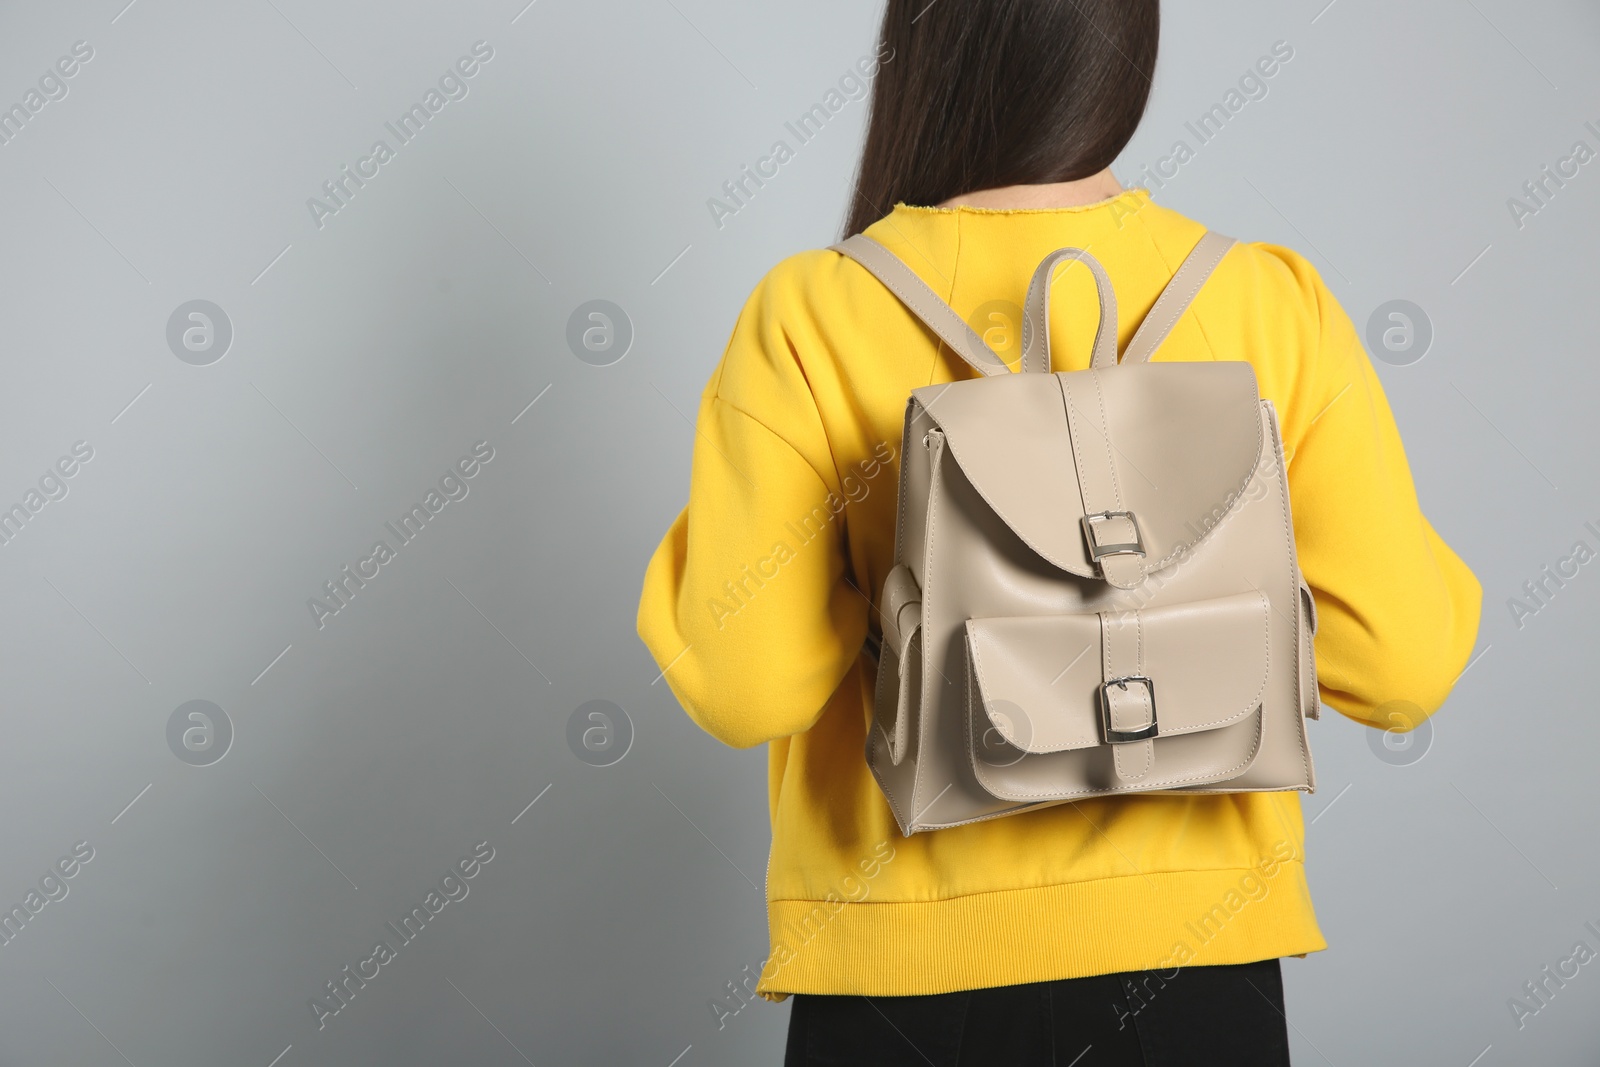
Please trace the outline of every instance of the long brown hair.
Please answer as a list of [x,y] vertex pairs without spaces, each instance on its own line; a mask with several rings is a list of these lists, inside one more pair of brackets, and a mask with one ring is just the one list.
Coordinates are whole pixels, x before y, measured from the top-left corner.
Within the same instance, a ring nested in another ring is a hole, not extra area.
[[896,202],[930,207],[957,195],[1000,186],[1062,182],[1088,177],[1108,166],[1131,138],[1145,111],[1158,50],[1160,0],[888,0],[880,34],[881,66],[874,83],[865,142],[844,234],[856,234],[890,211]]

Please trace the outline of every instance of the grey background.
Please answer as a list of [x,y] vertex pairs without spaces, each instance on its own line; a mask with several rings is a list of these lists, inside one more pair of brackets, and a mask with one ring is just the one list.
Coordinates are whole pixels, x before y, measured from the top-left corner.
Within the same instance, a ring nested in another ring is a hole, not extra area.
[[[80,439],[95,455],[1,552],[0,903],[10,908],[79,840],[95,855],[0,953],[0,1064],[777,1064],[789,1008],[756,1002],[719,1026],[707,1003],[767,951],[760,883],[768,842],[764,752],[723,749],[683,715],[633,632],[643,563],[686,497],[694,403],[754,282],[783,256],[836,239],[866,107],[853,102],[737,215],[715,226],[705,203],[874,46],[878,4],[677,0],[310,4],[307,0],[99,0],[0,8],[0,105],[10,106],[78,39],[95,55],[1,152],[0,505],[10,507]],[[1378,368],[1402,429],[1426,512],[1486,587],[1480,647],[1419,762],[1380,759],[1364,730],[1335,715],[1314,728],[1322,791],[1306,800],[1311,885],[1330,951],[1284,964],[1297,1064],[1591,1064],[1600,1040],[1600,963],[1587,966],[1519,1031],[1506,1002],[1600,923],[1594,688],[1600,564],[1589,564],[1519,629],[1505,602],[1600,523],[1593,396],[1600,162],[1591,163],[1519,230],[1505,203],[1580,138],[1600,147],[1600,10],[1581,0],[1186,2],[1169,2],[1152,109],[1117,171],[1128,184],[1279,39],[1295,58],[1155,197],[1226,232],[1308,253],[1361,328],[1383,302],[1407,298],[1426,310],[1436,336],[1422,361]],[[469,85],[320,229],[305,205],[479,39],[495,50]],[[306,605],[480,439],[495,458],[320,631]],[[496,857],[324,1030],[307,1003],[483,840]],[[625,359],[597,368],[567,349],[568,314],[593,298],[624,307],[636,334]],[[180,361],[165,342],[168,315],[194,298],[216,302],[235,330],[230,351],[206,367]],[[222,761],[193,767],[167,747],[168,717],[191,699],[220,705],[235,733]],[[592,767],[568,748],[568,717],[591,699],[623,707],[634,733],[621,761]]]

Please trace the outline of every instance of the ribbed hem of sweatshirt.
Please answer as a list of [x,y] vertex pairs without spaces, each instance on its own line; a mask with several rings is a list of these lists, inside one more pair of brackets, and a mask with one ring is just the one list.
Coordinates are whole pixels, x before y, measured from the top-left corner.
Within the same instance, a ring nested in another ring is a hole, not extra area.
[[1129,971],[1166,970],[1179,966],[1239,964],[1326,949],[1312,910],[1303,864],[1287,861],[1269,879],[1253,867],[1137,875],[920,902],[769,901],[772,948],[755,991],[769,1001],[781,1001],[792,993],[885,996],[920,995]]

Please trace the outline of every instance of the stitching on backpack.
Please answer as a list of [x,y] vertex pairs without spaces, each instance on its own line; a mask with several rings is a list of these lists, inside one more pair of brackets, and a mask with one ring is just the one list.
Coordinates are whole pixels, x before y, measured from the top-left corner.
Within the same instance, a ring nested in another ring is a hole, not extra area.
[[[1278,462],[1278,472],[1280,513],[1283,520],[1291,580],[1295,587],[1295,596],[1299,597],[1296,553],[1291,518],[1287,504],[1288,498],[1286,466],[1283,462]],[[1304,698],[1301,690],[1299,673],[1297,665],[1294,682],[1301,757],[1305,780],[1309,785],[1312,775],[1309,759],[1309,748],[1305,725]],[[1263,411],[1265,420],[1276,440],[1281,441],[1281,434],[1278,427],[1275,408],[1268,404]],[[1298,644],[1299,614],[1297,610],[1296,637]],[[1274,446],[1275,453],[1280,451],[1280,446]]]
[[[1136,673],[1142,675],[1146,673],[1143,644],[1143,620],[1140,612],[1134,611],[1134,620],[1136,643]],[[1154,741],[1150,739],[1144,746],[1146,753],[1146,766],[1138,777],[1143,779],[1153,765]],[[1152,689],[1148,694],[1152,724],[1156,724],[1156,708]]]
[[[1039,544],[1031,537],[1018,528],[1008,512],[999,506],[974,482],[973,489],[984,502],[1029,549],[1054,567],[1082,577],[1097,577],[1095,569],[1066,561]],[[1191,551],[1210,538],[1239,507],[1242,491],[1254,476],[1261,457],[1259,422],[1256,437],[1256,457],[1241,480],[1232,490],[1236,500],[1214,525],[1192,541],[1178,545],[1168,555],[1146,567],[1144,575],[1161,569],[1187,551]],[[956,465],[961,466],[956,447],[947,440],[947,449],[955,458]],[[1074,408],[1065,386],[1062,386],[1064,407]],[[1076,451],[1077,443],[1070,431],[1072,423],[1068,414],[1069,435]],[[1065,371],[1052,375],[1060,382]],[[1259,415],[1259,396],[1254,405]]]
[[1145,673],[1142,618],[1139,612],[1134,611],[1137,643],[1136,648],[1136,673],[1141,674]]
[[[1072,398],[1072,391],[1065,374],[1057,374],[1056,378],[1065,403],[1065,416],[1067,420],[1069,438],[1073,448],[1077,477],[1081,498],[1083,494],[1085,464],[1082,457],[1082,449],[1073,419],[1074,404]],[[1089,511],[1086,501],[1084,507],[1085,515]],[[1095,567],[1091,561],[1090,567]]]
[[[1142,660],[1142,632],[1140,626],[1139,611],[1129,612],[1101,613],[1105,649],[1103,673],[1103,680],[1108,683],[1113,675],[1113,668],[1109,634],[1111,629],[1121,629],[1127,615],[1131,615],[1135,631],[1136,653],[1134,673],[1140,675]],[[1142,779],[1148,774],[1153,764],[1154,743],[1141,743],[1146,758],[1144,768],[1137,774],[1132,774],[1131,769],[1124,766],[1123,745],[1112,745],[1113,763],[1119,778],[1135,781]],[[1153,700],[1150,706],[1152,719],[1154,717]],[[1102,689],[1102,699],[1110,699]],[[1109,705],[1106,710],[1109,719]],[[1114,618],[1115,626],[1110,625]]]
[[896,708],[896,743],[901,751],[900,759],[904,760],[904,751],[909,743],[910,717],[921,705],[921,664],[926,655],[922,624],[920,620],[913,628],[906,644],[906,654],[904,658],[909,658],[915,647],[919,674],[915,705],[914,707],[903,685]]
[[[1253,707],[1259,707],[1271,672],[1270,631],[1271,602],[1258,588],[1255,598],[1261,610],[1262,645],[1266,661],[1263,668],[1257,690],[1244,703],[1244,711],[1231,713],[1210,721],[1194,724],[1181,733],[1166,736],[1183,736],[1206,729],[1237,723]],[[968,649],[971,674],[975,675],[980,691],[989,689],[979,650],[981,644],[968,638]],[[1060,746],[1027,755],[1048,755],[1066,751],[1081,750],[1081,741],[1094,739],[1078,733]],[[1111,671],[1108,643],[1103,622],[1100,627],[1102,646],[1102,677],[1108,677]],[[1140,626],[1140,639],[1142,647],[1142,611],[1129,612]],[[1021,748],[1007,736],[1008,743]],[[1094,613],[1102,618],[1110,613]]]
[[[858,264],[876,277],[916,314],[920,324],[928,328],[940,342],[965,362],[961,348],[951,343],[940,329],[932,324],[929,319],[943,321],[953,334],[964,342],[963,347],[971,349],[975,359],[983,363],[982,352],[986,347],[978,337],[979,345],[973,348],[971,341],[977,336],[965,322],[924,282],[913,273],[914,283],[908,281],[904,284],[895,276],[879,276],[876,271],[857,260]],[[951,325],[948,319],[954,319],[965,332],[965,336]],[[931,297],[936,303],[928,304],[926,297]],[[1008,370],[1001,359],[1001,369]],[[980,377],[987,373],[979,370]]]
[[[931,829],[963,825],[973,822],[984,821],[1020,810],[1066,802],[1075,797],[1118,795],[1168,788],[1190,782],[1218,781],[1217,772],[1160,780],[1153,783],[1139,783],[1138,788],[1124,788],[1102,789],[1087,788],[1064,793],[1036,790],[1026,790],[1009,797],[995,797],[1002,802],[1018,797],[1035,798],[1047,798],[1038,803],[1031,803],[1025,800],[1013,804],[1000,811],[946,823],[928,825],[924,828]],[[977,714],[979,707],[977,696],[985,686],[985,678],[976,642],[972,641],[968,630],[966,644],[964,650],[970,666],[966,680],[967,744],[970,754],[975,754],[975,727],[985,720]],[[936,539],[936,531],[939,490],[938,481],[941,476],[945,447],[939,449],[940,463],[930,463],[930,489],[927,513],[927,527],[924,540],[924,575],[931,579],[934,562],[932,555],[933,543]],[[1275,430],[1277,425],[1275,411],[1261,412],[1262,403],[1258,390],[1253,390],[1256,394],[1257,433],[1254,459],[1239,488],[1246,487],[1259,470],[1264,442],[1263,422]],[[1272,650],[1270,614],[1272,610],[1270,598],[1257,589],[1256,602],[1261,605],[1266,667],[1257,690],[1255,700],[1259,700],[1266,687],[1272,668],[1271,658]],[[1243,497],[1241,493],[1212,527],[1188,545],[1178,547],[1149,569],[1153,570],[1162,568],[1187,549],[1206,540],[1209,534],[1232,519],[1242,507]],[[1293,533],[1287,501],[1286,474],[1280,462],[1279,479],[1280,497],[1278,502],[1291,562],[1290,570],[1294,570],[1294,554]],[[1256,704],[1257,720],[1253,744],[1244,762],[1221,773],[1224,777],[1247,765],[1259,755],[1266,729],[1264,707]],[[1072,438],[1074,457],[1082,468],[1083,448],[1076,434],[1070,433],[1074,426],[1071,409],[1073,405],[1070,390],[1058,375],[1059,386],[1067,407],[1069,434]],[[1120,483],[1108,433],[1104,433],[1110,469],[1112,497],[1120,508],[1123,502],[1120,493]],[[1145,654],[1142,637],[1142,619],[1138,612],[1133,612],[1136,631],[1136,663],[1142,670]],[[987,786],[994,780],[993,768],[975,760],[968,770]],[[1299,728],[1300,732],[1302,763],[1306,779],[1310,778],[1309,754],[1306,749],[1305,740],[1307,732],[1302,714]],[[924,646],[924,661],[922,671],[924,684],[923,703],[927,700],[927,682],[930,670],[936,669],[936,665]],[[915,771],[912,796],[913,800],[922,792],[926,776],[919,760]],[[1106,412],[1102,384],[1096,375],[1095,386],[1102,428],[1106,426]],[[1303,681],[1297,668],[1293,682],[1297,706],[1303,704]],[[917,738],[918,748],[922,749],[929,726],[923,715],[918,724]],[[1225,793],[1257,790],[1227,788],[1224,784],[1222,788],[1192,790],[1196,792]],[[1294,636],[1298,639],[1306,624],[1297,611],[1297,618],[1294,624]],[[1189,288],[1184,300],[1187,306],[1201,286],[1197,283]],[[896,553],[898,558],[905,541],[903,529],[896,538]],[[1190,728],[1190,732],[1226,722],[1224,718]],[[1146,775],[1153,761],[1153,743],[1147,746]],[[1173,317],[1166,329],[1167,335],[1184,317],[1180,314]],[[891,806],[899,818],[902,814],[902,808],[891,799]],[[983,493],[977,491],[976,483],[970,485],[985,504],[990,504]],[[1008,518],[997,508],[993,508],[995,512],[1005,519],[1008,527],[1015,528]],[[907,470],[902,456],[902,484],[907,482]],[[1205,330],[1196,315],[1196,326],[1205,338]],[[1047,319],[1045,325],[1046,333],[1043,339],[1045,346],[1049,344]],[[1035,548],[1039,555],[1049,560],[1049,556]],[[1058,565],[1062,569],[1076,574],[1071,568]],[[924,604],[933,598],[924,595]],[[957,458],[952,450],[950,457],[953,461]],[[1121,754],[1114,749],[1114,759]],[[1297,667],[1299,649],[1297,644],[1296,651]],[[1161,340],[1165,342],[1168,337],[1164,334]],[[1214,349],[1211,358],[1217,359]],[[949,471],[942,471],[943,475],[950,475]],[[1157,346],[1152,346],[1152,357]],[[1309,788],[1303,786],[1294,788]],[[1184,310],[1191,310],[1186,306]]]
[[[922,610],[926,619],[933,599],[933,566],[932,547],[936,540],[936,534],[940,471],[944,451],[941,446],[936,457],[930,449],[929,457],[930,471],[928,509],[928,527],[925,533],[923,556]],[[914,809],[922,788],[924,766],[928,761],[921,757],[926,751],[925,736],[929,715],[919,713],[924,709],[920,708],[916,727],[916,747],[918,756],[913,777],[911,800],[914,818],[921,814]],[[920,704],[927,704],[930,687],[929,675],[936,656],[942,654],[938,641],[929,641],[929,629],[924,626]]]
[[1244,477],[1233,489],[1234,501],[1214,525],[1192,541],[1175,547],[1168,555],[1144,567],[1144,574],[1161,569],[1184,552],[1196,548],[1214,534],[1242,505],[1244,497],[1243,491],[1254,477],[1262,459],[1262,435],[1260,428],[1261,398],[1253,386],[1254,406],[1256,414],[1257,431],[1255,435],[1255,455]]
[[1110,437],[1110,428],[1105,407],[1099,372],[1093,372],[1092,377],[1100,414],[1100,433],[1105,445],[1113,499],[1117,506],[1117,510],[1121,510],[1123,506]]
[[[1091,266],[1090,258],[1081,258],[1085,265],[1089,266],[1095,282],[1097,302],[1100,307],[1100,317],[1091,351],[1091,368],[1100,348],[1103,336],[1107,339],[1111,360],[1109,365],[1114,366],[1118,363],[1118,335],[1120,326],[1115,289],[1109,275],[1096,259]],[[1086,249],[1083,257],[1089,257]]]
[[[1092,567],[1078,568],[1083,566],[1062,561],[1057,555],[1036,544],[1034,540],[1017,528],[1007,511],[996,505],[972,479],[968,478],[973,490],[989,509],[996,514],[1022,543],[1034,553],[1056,568],[1081,577],[1093,578],[1097,575]],[[947,437],[947,451],[954,457],[955,447],[950,445]],[[954,461],[958,467],[962,467],[957,456]],[[963,468],[963,477],[967,476]],[[1053,376],[1059,379],[1059,374]]]
[[[979,643],[972,639],[970,625],[963,630],[967,635],[967,645],[971,667],[971,673],[976,675],[979,689],[983,691],[989,688],[979,652]],[[1093,734],[1086,736],[1076,735],[1065,745],[1047,750],[1050,753],[1071,749],[1076,746],[1080,747],[1084,740],[1093,741]],[[1004,730],[1000,730],[998,724],[994,724],[1009,744],[1019,749],[1023,747],[1010,737],[1006,736]],[[975,620],[968,619],[969,624]]]
[[909,825],[900,804],[896,801],[892,792],[888,787],[879,768],[870,758],[868,761],[869,767],[878,783],[880,791],[889,805],[898,825],[901,829],[903,836],[909,836]]
[[[911,445],[910,441],[913,431],[915,419],[907,416],[902,434],[902,446],[900,456],[899,499],[905,499],[909,478],[908,470],[909,464],[907,459]],[[905,523],[897,507],[895,553],[894,560],[896,564],[904,562]],[[907,405],[908,414],[912,409],[922,407],[914,398],[908,398]]]
[[[1169,319],[1164,329],[1160,330],[1160,337],[1151,344],[1145,362],[1153,362],[1157,351],[1164,344],[1183,317],[1184,312],[1192,310],[1192,302],[1196,295],[1204,286],[1221,262],[1232,249],[1234,245],[1240,243],[1236,239],[1225,248],[1212,267],[1212,272],[1208,272],[1207,276],[1196,281],[1183,296],[1182,306],[1183,310],[1171,315],[1162,305],[1174,294],[1169,289],[1163,289],[1147,318],[1159,311]],[[1210,234],[1203,232],[1200,238],[1190,248],[1176,268],[1172,268],[1174,276],[1188,264],[1188,258]],[[1152,236],[1147,234],[1150,238],[1152,246],[1164,262],[1171,264]],[[1214,348],[1212,349],[1212,360],[1216,360]],[[1207,339],[1207,348],[1212,348]],[[1141,330],[1145,324],[1141,323]],[[1156,319],[1156,324],[1161,321]]]
[[[1036,274],[1030,281],[1024,304],[1023,322],[1024,326],[1024,347],[1021,365],[1022,373],[1030,373],[1029,368],[1033,362],[1032,354],[1040,336],[1040,325],[1035,323],[1031,311],[1036,305],[1036,294],[1039,288],[1039,280]],[[1043,331],[1044,343],[1048,346],[1048,310],[1046,307]],[[1049,362],[1047,358],[1047,372]]]
[[[1258,713],[1256,719],[1256,734],[1254,743],[1244,759],[1234,766],[1219,772],[1170,779],[1158,780],[1152,785],[1130,788],[1099,790],[1091,788],[1062,793],[1045,790],[1023,790],[1013,791],[1011,796],[1002,797],[994,793],[994,788],[975,763],[974,770],[981,784],[999,799],[1013,799],[1019,797],[1048,797],[1052,799],[1066,799],[1071,797],[1104,796],[1143,792],[1149,789],[1181,784],[1186,782],[1219,781],[1249,765],[1255,758],[1259,750],[1264,726],[1264,714]],[[1228,793],[1241,791],[1236,789],[1223,789],[1217,791]]]
[[[1209,273],[1192,282],[1184,294],[1177,313],[1170,315],[1170,320],[1161,332],[1159,338],[1151,348],[1147,361],[1154,361],[1155,354],[1170,336],[1187,311],[1191,310],[1192,301],[1209,278]],[[1232,246],[1223,252],[1223,259]],[[1216,264],[1220,265],[1221,257]]]
[[[887,682],[890,672],[884,669],[887,665],[888,657],[893,655],[896,681],[896,711],[898,715],[898,704],[899,690],[904,685],[902,659],[897,648],[892,650],[886,641],[883,648],[884,655],[880,657],[878,674],[874,688],[874,708],[873,720],[875,728],[885,733],[887,739],[888,733],[884,728],[880,719],[879,709],[885,707],[887,703],[886,696]],[[890,757],[892,762],[894,757],[892,739],[890,742]]]

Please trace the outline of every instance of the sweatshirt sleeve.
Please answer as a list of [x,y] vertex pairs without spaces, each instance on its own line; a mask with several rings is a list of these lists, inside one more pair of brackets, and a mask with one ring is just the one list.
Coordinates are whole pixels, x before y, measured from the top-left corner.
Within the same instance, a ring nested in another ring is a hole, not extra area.
[[1399,432],[1380,381],[1349,317],[1312,266],[1291,251],[1274,249],[1284,259],[1310,310],[1307,339],[1314,356],[1306,379],[1309,396],[1295,403],[1297,425],[1284,427],[1288,478],[1299,564],[1317,604],[1316,659],[1322,700],[1348,718],[1383,729],[1410,730],[1443,704],[1472,652],[1480,619],[1482,591],[1478,579],[1422,515]]
[[739,749],[805,731],[814,724],[861,649],[871,605],[850,581],[845,546],[845,508],[827,438],[786,320],[806,314],[794,289],[769,275],[746,301],[723,358],[701,397],[696,423],[689,500],[648,562],[637,619],[637,630],[687,714],[710,735]]

